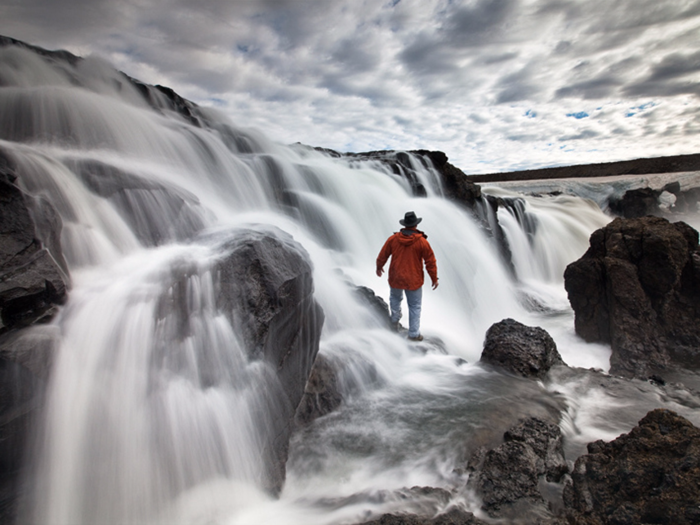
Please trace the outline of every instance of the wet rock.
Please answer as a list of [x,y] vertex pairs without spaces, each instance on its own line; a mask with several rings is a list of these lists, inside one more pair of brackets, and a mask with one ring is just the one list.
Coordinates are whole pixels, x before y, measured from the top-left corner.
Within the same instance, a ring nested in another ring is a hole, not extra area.
[[[59,240],[61,224],[47,201],[35,200],[23,192],[13,183],[14,177],[10,172],[0,173],[0,308],[3,325],[2,331],[29,325],[47,318],[54,314],[56,306],[65,302],[69,280],[65,272],[57,261],[63,261]],[[49,228],[47,217],[53,217],[53,228]],[[39,227],[34,218],[35,214],[40,217]]]
[[634,219],[618,219],[592,234],[589,249],[583,257],[568,266],[565,272],[565,284],[571,304],[575,312],[575,330],[584,340],[610,343],[612,348],[611,373],[628,376],[647,377],[660,369],[675,365],[696,369],[700,367],[700,289],[700,250],[698,246],[698,233],[684,222],[672,223],[656,216]]
[[546,331],[538,327],[529,327],[511,319],[506,319],[491,326],[487,332],[481,358],[481,362],[496,366],[516,375],[527,378],[542,379],[552,366],[563,363],[555,343]]
[[447,197],[472,207],[482,196],[480,186],[471,181],[463,171],[448,162],[448,158],[446,154],[440,151],[416,150],[411,153],[423,156],[428,157],[441,176],[444,190]]
[[304,425],[309,424],[314,420],[333,411],[341,405],[343,399],[339,389],[337,372],[332,361],[322,355],[317,355],[305,388],[304,395],[297,409],[295,418],[298,425]]
[[42,399],[43,382],[39,380],[27,369],[15,362],[0,358],[0,523],[14,523],[17,510],[17,502],[21,494],[21,469],[35,415]]
[[635,218],[658,214],[659,210],[659,204],[658,199],[661,192],[647,187],[626,191],[620,200],[614,200],[610,202],[610,209],[615,213],[625,218]]
[[648,413],[633,430],[609,443],[599,441],[589,444],[588,453],[576,461],[571,482],[564,491],[564,501],[569,513],[570,522],[583,525],[607,523],[614,524],[661,523],[677,525],[700,524],[700,429],[670,410],[658,409]]
[[468,484],[482,500],[482,509],[492,517],[511,520],[516,518],[525,519],[524,524],[556,519],[548,509],[548,502],[540,489],[542,480],[558,482],[568,470],[564,457],[561,432],[558,426],[535,417],[531,417],[518,423],[504,434],[504,443],[491,450],[482,449],[477,451],[469,461],[468,468],[472,473]]
[[181,188],[149,180],[102,162],[93,160],[75,162],[74,169],[86,186],[94,193],[109,200],[143,245],[156,246],[175,241],[188,240],[201,231],[206,223],[206,214],[197,197]]
[[284,479],[289,440],[294,424],[294,415],[304,394],[305,386],[318,352],[320,336],[324,318],[322,310],[313,297],[312,269],[308,255],[289,235],[277,230],[273,232],[244,230],[222,247],[226,254],[218,265],[218,305],[228,316],[233,325],[242,336],[244,344],[252,359],[265,360],[276,373],[281,389],[274,407],[278,416],[262,438],[268,449],[268,478],[265,485],[273,492],[280,491]]
[[478,519],[472,513],[456,508],[454,508],[446,512],[433,517],[424,517],[411,514],[384,514],[375,520],[364,522],[360,525],[486,525],[487,522]]
[[361,286],[350,285],[355,287],[354,288],[356,296],[358,297],[370,307],[372,312],[374,313],[381,324],[386,327],[390,327],[392,326],[389,307],[383,299],[375,294],[373,290],[367,287]]

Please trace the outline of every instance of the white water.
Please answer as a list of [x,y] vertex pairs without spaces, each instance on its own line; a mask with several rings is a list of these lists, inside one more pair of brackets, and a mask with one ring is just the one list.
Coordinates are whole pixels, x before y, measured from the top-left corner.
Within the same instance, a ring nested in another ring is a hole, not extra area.
[[[416,506],[440,510],[431,500],[408,503],[395,492],[411,485],[460,488],[466,478],[452,469],[478,444],[488,442],[521,414],[542,414],[566,405],[569,424],[563,426],[572,440],[620,433],[634,425],[588,417],[599,398],[588,402],[577,381],[548,386],[495,374],[476,365],[488,326],[507,317],[546,328],[556,340],[564,360],[572,366],[608,368],[609,348],[586,344],[576,337],[562,277],[565,266],[585,252],[590,233],[610,220],[595,204],[576,197],[523,198],[525,212],[535,219],[538,229],[530,238],[507,209],[499,215],[512,249],[517,279],[508,272],[495,247],[468,212],[442,198],[434,170],[419,169],[428,198],[413,198],[407,182],[376,162],[338,161],[305,148],[276,145],[211,113],[209,129],[196,128],[176,115],[151,111],[125,81],[100,62],[87,60],[75,70],[45,62],[26,51],[4,48],[0,54],[0,148],[17,164],[18,184],[29,193],[49,197],[63,219],[62,245],[74,281],[69,300],[53,323],[59,334],[34,463],[27,476],[31,489],[23,507],[23,520],[42,524],[144,523],[223,524],[282,523],[299,524],[354,523],[379,513]],[[315,422],[292,439],[286,487],[278,500],[263,494],[260,458],[268,424],[275,416],[276,384],[272,372],[258,362],[248,362],[235,331],[214,304],[212,265],[221,255],[221,245],[243,227],[285,230],[307,250],[314,267],[315,296],[326,314],[320,352],[340,365],[345,401],[341,409]],[[443,344],[422,350],[385,329],[356,298],[348,280],[388,299],[388,284],[374,275],[375,258],[386,237],[399,228],[398,220],[408,210],[416,211],[436,253],[441,287],[424,292],[422,334]],[[473,497],[462,490],[453,502],[477,511]],[[110,186],[117,179],[127,180],[128,192]]]

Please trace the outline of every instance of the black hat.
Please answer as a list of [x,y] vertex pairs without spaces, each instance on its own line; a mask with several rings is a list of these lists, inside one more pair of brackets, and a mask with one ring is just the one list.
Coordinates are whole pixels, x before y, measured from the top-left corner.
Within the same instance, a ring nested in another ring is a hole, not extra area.
[[419,224],[422,220],[422,218],[418,218],[413,210],[408,212],[407,211],[403,220],[399,220],[400,224],[407,227],[413,227]]

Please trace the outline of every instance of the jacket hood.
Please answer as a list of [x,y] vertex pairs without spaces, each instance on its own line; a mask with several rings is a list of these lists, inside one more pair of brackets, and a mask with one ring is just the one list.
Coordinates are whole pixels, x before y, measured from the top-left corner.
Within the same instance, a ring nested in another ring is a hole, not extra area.
[[427,239],[427,237],[422,231],[415,229],[410,229],[406,228],[401,230],[397,235],[399,242],[404,245],[411,245],[416,242],[422,237]]

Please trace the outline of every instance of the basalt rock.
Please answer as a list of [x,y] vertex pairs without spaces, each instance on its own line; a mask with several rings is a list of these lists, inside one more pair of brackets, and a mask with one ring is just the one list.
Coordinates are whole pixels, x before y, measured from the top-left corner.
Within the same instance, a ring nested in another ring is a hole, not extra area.
[[482,502],[482,509],[492,517],[512,520],[518,518],[526,519],[522,523],[539,521],[546,522],[556,519],[549,510],[548,503],[540,488],[541,481],[559,482],[568,471],[563,451],[561,431],[557,425],[532,416],[520,422],[503,435],[504,443],[491,450],[480,449],[471,458],[467,469],[473,472],[468,485],[475,490]]
[[481,362],[501,368],[513,374],[527,378],[542,379],[552,366],[563,363],[554,341],[546,331],[538,327],[529,327],[512,319],[506,319],[491,326],[487,332],[481,358]]
[[266,443],[268,471],[267,487],[273,492],[279,492],[284,481],[289,439],[294,427],[294,415],[304,394],[306,384],[319,348],[320,335],[324,317],[322,310],[313,297],[312,269],[308,255],[290,236],[280,231],[268,233],[249,230],[241,232],[222,248],[227,254],[217,266],[219,288],[218,305],[228,316],[232,324],[242,336],[244,344],[251,358],[263,360],[275,371],[280,387],[278,398],[274,404],[278,415],[261,439]]
[[611,372],[622,375],[644,377],[673,365],[695,369],[700,368],[700,252],[698,246],[698,233],[684,222],[671,223],[655,216],[635,219],[618,219],[592,234],[589,249],[582,258],[568,266],[565,272],[565,286],[574,311],[576,332],[587,341],[608,343],[612,346]]
[[564,501],[569,513],[569,523],[580,525],[617,524],[660,524],[687,525],[700,523],[700,429],[670,410],[658,409],[650,412],[628,433],[608,443],[597,441],[588,445],[588,454],[577,459],[572,475],[572,482],[565,487]]

